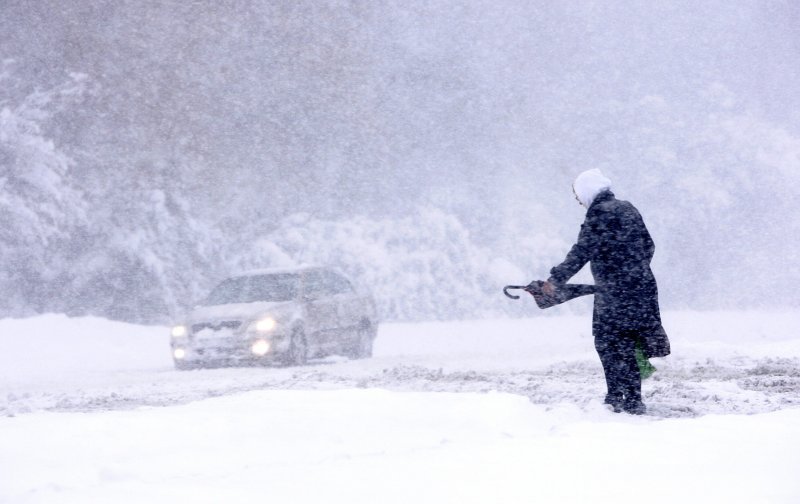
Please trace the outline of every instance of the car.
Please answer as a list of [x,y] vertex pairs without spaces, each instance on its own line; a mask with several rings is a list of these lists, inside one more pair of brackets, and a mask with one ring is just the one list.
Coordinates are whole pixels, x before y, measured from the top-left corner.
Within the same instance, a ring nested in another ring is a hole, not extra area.
[[355,359],[371,357],[378,326],[375,303],[371,295],[358,292],[344,275],[328,267],[303,267],[291,269],[251,271],[225,279],[215,287],[204,301],[193,309],[183,322],[171,328],[171,350],[175,367],[180,370],[209,366],[268,364],[303,365],[309,360],[340,354]]

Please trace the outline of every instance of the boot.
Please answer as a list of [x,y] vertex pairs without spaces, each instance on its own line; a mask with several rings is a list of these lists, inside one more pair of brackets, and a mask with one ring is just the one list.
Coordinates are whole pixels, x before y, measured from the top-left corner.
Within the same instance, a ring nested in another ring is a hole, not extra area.
[[610,405],[612,408],[614,413],[620,413],[623,409],[623,399],[621,395],[611,394],[610,393],[605,396],[604,404]]
[[626,400],[622,405],[622,409],[627,413],[634,415],[644,415],[647,410],[645,404],[640,400]]

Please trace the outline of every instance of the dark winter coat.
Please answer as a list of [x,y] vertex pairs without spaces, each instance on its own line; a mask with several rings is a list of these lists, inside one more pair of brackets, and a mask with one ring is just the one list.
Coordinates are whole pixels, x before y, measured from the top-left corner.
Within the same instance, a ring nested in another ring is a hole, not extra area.
[[630,202],[617,200],[611,190],[605,190],[598,195],[589,207],[576,244],[571,249],[562,263],[552,269],[549,281],[560,287],[589,261],[596,286],[593,325],[595,335],[613,332],[632,331],[651,331],[661,325],[656,281],[650,268],[655,246],[639,212]]

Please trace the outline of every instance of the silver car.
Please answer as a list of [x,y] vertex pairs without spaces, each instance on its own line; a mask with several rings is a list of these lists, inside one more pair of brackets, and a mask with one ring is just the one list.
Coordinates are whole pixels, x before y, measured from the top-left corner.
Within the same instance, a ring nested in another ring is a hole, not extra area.
[[302,365],[309,359],[338,355],[354,358],[370,358],[378,324],[374,302],[371,296],[357,293],[346,277],[330,269],[319,267],[308,267],[299,269],[254,271],[226,279],[213,289],[207,299],[193,310],[183,323],[171,328],[172,356],[177,370],[209,365],[272,364]]

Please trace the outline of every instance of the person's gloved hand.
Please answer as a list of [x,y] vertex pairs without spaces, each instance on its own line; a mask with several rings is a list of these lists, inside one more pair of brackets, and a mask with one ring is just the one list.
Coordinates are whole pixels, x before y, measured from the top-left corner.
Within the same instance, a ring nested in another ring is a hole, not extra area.
[[527,285],[524,289],[525,291],[534,296],[541,295],[541,287],[543,283],[541,280],[534,280]]
[[554,284],[548,281],[545,281],[542,285],[542,292],[546,295],[551,296],[555,294],[556,290],[556,288]]

